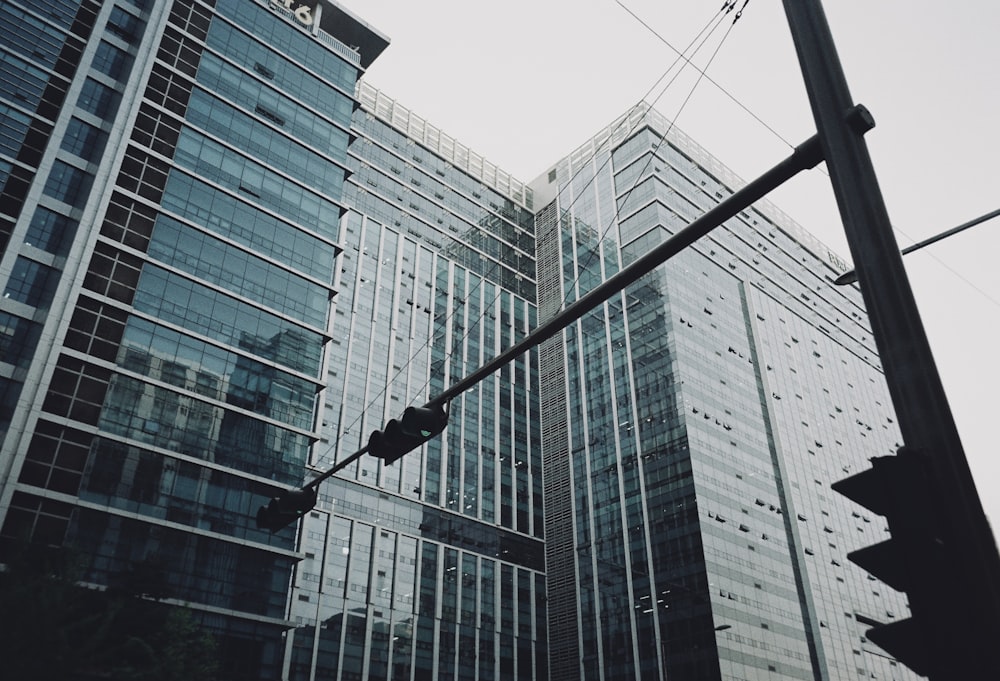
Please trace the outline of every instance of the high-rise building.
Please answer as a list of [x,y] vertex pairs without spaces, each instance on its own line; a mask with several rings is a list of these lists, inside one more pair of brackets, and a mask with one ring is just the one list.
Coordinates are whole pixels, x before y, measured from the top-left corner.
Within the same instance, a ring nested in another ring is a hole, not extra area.
[[0,3],[0,309],[4,331],[0,352],[0,550],[24,540],[69,548],[83,558],[83,582],[100,587],[142,582],[166,602],[187,608],[219,643],[222,679],[774,679],[906,678],[908,673],[863,640],[867,623],[905,617],[905,600],[846,561],[846,552],[879,538],[885,525],[831,492],[828,485],[894,449],[898,434],[859,294],[830,284],[844,263],[770,205],[754,206],[536,350],[521,357],[448,404],[450,424],[440,437],[388,467],[366,455],[320,486],[317,506],[295,525],[272,534],[255,527],[255,509],[279,490],[295,487],[366,446],[369,433],[453,384],[740,186],[738,180],[653,111],[634,109],[526,186],[358,78],[389,43],[378,31],[332,2],[283,0],[55,1]]
[[[300,549],[305,555],[296,572],[289,615],[297,626],[289,635],[289,679],[542,679],[547,669],[543,531],[537,357],[530,352],[448,404],[450,426],[420,452],[413,452],[388,467],[368,455],[321,486],[318,506],[303,519]],[[339,271],[321,432],[325,438],[315,450],[315,469],[322,470],[365,446],[370,433],[411,405],[420,405],[522,338],[535,325],[534,228],[530,189],[375,89],[362,83],[343,197],[350,211],[341,222]]]
[[[831,483],[868,466],[869,457],[893,453],[900,439],[859,291],[831,285],[844,262],[772,206],[762,202],[742,212],[541,347],[540,360],[551,679],[781,679],[904,678],[911,674],[863,638],[871,622],[906,617],[905,598],[846,560],[849,551],[884,539],[885,524],[829,489]],[[540,323],[675,233],[743,184],[656,112],[638,106],[553,167],[532,186],[535,191]]]
[[53,1],[0,4],[0,207],[3,338],[0,473],[0,516],[5,549],[22,540],[68,547],[81,558],[82,581],[100,587],[159,580],[143,587],[170,603],[183,604],[215,635],[226,678],[278,678],[283,664],[289,579],[298,560],[294,527],[272,535],[255,527],[253,508],[281,487],[301,485],[313,444],[323,436],[317,416],[326,381],[340,218],[357,78],[387,44],[387,39],[332,3],[306,5],[249,0]]

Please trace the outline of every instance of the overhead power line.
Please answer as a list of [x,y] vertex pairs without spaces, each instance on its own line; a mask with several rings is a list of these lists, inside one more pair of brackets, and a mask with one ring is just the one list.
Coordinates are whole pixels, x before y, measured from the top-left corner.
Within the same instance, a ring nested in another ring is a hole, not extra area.
[[[699,67],[692,62],[661,34],[620,0],[615,0],[616,3],[665,45],[673,51],[690,66],[701,74],[704,79],[715,87],[774,136],[791,149],[794,145],[748,107],[727,89],[711,77],[707,75],[706,70]],[[739,19],[747,4],[748,0],[737,14],[735,21]],[[728,6],[733,7],[734,3]]]
[[[901,250],[901,254],[906,255],[927,246],[989,220],[1000,215],[1000,208],[973,219],[953,228],[907,247]],[[939,258],[932,256],[939,263],[996,305],[1000,306],[1000,303],[947,264]],[[852,269],[839,276],[834,283],[840,286],[857,282],[856,271]]]
[[[793,146],[788,140],[722,85],[713,79],[681,53],[674,45],[642,18],[620,0],[614,0],[617,4],[653,35],[692,67],[702,73],[704,79],[708,81],[759,124],[787,146]],[[1000,302],[993,297],[939,257],[931,253],[931,257],[960,280],[976,291],[993,304],[1000,308]],[[894,225],[893,230],[913,242],[911,237]],[[728,2],[723,5],[723,10],[730,11],[732,6]],[[818,170],[825,175],[829,175],[821,165]],[[911,250],[902,250],[904,254],[917,249],[910,246]],[[745,0],[744,8],[749,1]],[[742,7],[737,17],[742,13]]]
[[[614,214],[602,232],[599,242],[603,242],[608,233],[617,222],[622,209],[626,205],[631,194],[636,189],[659,150],[674,127],[677,120],[690,101],[699,85],[705,76],[705,71],[712,64],[742,13],[749,0],[744,0],[743,8],[738,12],[727,30],[711,55],[704,69],[697,69],[699,76],[688,92],[677,111],[649,154],[643,167],[621,200],[617,200]],[[692,56],[700,50],[721,24],[724,18],[736,8],[737,0],[727,0],[717,15],[719,19],[693,52]],[[583,265],[577,268],[577,275],[564,294],[562,304],[563,308],[569,299],[570,292],[574,290],[582,272],[588,270],[598,251],[594,248]],[[586,185],[577,192],[567,210],[571,210],[576,201],[597,177],[599,173],[611,160],[610,153],[607,158],[592,176]],[[649,105],[652,109],[673,83],[681,72],[679,71]],[[693,65],[688,58],[681,55],[686,64]]]
[[[371,400],[356,418],[342,432],[349,432],[357,426],[369,411],[385,394],[390,386],[411,365],[418,355],[428,347],[434,335],[432,333],[407,359],[403,364]],[[732,11],[737,4],[736,0],[728,0],[691,41],[686,50],[690,48],[701,39],[691,56],[697,53],[720,24],[722,16]],[[645,105],[648,98],[680,62],[692,63],[680,53],[680,57],[673,62],[647,91],[632,109]],[[478,326],[490,308],[502,294],[499,286],[497,293],[492,303],[483,306],[483,310],[478,319],[470,323],[462,337],[463,342]],[[469,293],[474,293],[484,281],[488,280],[500,266],[500,262],[496,261],[487,273],[477,275],[478,280]],[[336,456],[339,442],[334,442],[316,460],[326,459],[332,455]],[[452,318],[457,311],[453,308],[443,320],[435,325],[437,329],[444,327]],[[653,101],[654,105],[676,80],[679,72],[665,86]],[[413,394],[420,395],[429,385],[432,377],[428,376],[421,387]],[[571,183],[587,164],[581,164],[570,179]],[[576,195],[567,209],[572,209],[581,194]],[[628,116],[624,116],[620,125],[627,125]],[[598,147],[591,158],[601,151]],[[352,455],[351,462],[357,457]],[[702,38],[707,30],[709,34]],[[586,186],[593,182],[593,177]],[[536,235],[536,240],[542,237]],[[448,352],[446,360],[450,357]],[[750,0],[745,0],[744,5]]]

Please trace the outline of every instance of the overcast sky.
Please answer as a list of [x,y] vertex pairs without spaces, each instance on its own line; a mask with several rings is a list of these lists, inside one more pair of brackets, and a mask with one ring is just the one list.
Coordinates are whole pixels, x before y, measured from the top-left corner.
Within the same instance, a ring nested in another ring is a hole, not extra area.
[[[479,2],[472,0],[340,0],[343,4],[393,41],[364,79],[522,181],[530,182],[642,98],[675,60],[677,55],[650,28],[680,51],[692,44],[722,6],[722,0],[516,0]],[[872,111],[878,125],[866,137],[901,248],[1000,207],[1000,76],[999,3],[975,0],[953,3],[925,0],[839,0],[827,2],[826,10],[854,98]],[[693,59],[721,89],[688,68],[656,103],[656,108],[741,177],[752,180],[816,131],[779,0],[752,0],[735,26],[730,18],[712,33]],[[996,338],[1000,325],[1000,277],[995,259],[1000,249],[1000,217],[905,258],[906,266],[982,499],[995,531],[1000,525],[1000,451],[997,447],[1000,359]],[[847,260],[849,254],[827,176],[819,168],[795,178],[768,198]]]

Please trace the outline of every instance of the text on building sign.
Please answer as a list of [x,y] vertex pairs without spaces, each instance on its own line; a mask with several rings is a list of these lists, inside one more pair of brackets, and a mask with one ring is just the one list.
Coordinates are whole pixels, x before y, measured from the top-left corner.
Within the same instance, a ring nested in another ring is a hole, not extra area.
[[314,8],[293,2],[293,0],[271,0],[271,4],[284,8],[291,12],[297,21],[304,26],[308,27],[313,25],[314,19]]

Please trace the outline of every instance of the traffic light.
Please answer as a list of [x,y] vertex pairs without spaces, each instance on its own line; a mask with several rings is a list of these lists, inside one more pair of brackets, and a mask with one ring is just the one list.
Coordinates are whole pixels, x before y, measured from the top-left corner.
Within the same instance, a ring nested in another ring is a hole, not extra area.
[[422,407],[408,407],[400,419],[391,419],[382,431],[373,431],[369,439],[368,452],[372,455],[383,460],[386,465],[393,463],[407,453],[415,449],[444,430],[448,422],[448,415],[444,408],[438,405],[426,405]]
[[832,484],[833,489],[872,511],[886,518],[892,539],[849,553],[847,558],[893,588],[907,594],[912,614],[910,618],[884,624],[865,616],[858,617],[860,621],[875,625],[866,632],[866,637],[920,675],[928,675],[933,665],[930,658],[942,623],[953,627],[958,624],[949,616],[949,592],[955,576],[949,573],[948,557],[939,519],[934,513],[938,500],[923,455],[903,446],[895,456],[876,457],[871,460],[872,468]]
[[282,491],[278,496],[271,499],[268,504],[260,507],[256,517],[257,528],[268,530],[273,533],[282,529],[295,521],[315,506],[317,498],[317,487],[306,487],[299,489]]

